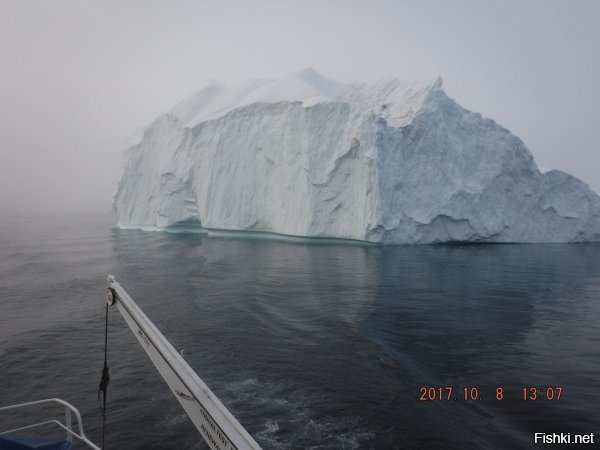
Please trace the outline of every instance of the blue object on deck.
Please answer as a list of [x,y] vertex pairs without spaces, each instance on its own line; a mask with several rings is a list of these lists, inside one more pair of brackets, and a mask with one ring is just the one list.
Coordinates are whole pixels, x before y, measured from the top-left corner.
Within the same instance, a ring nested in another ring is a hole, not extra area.
[[76,450],[74,444],[66,440],[54,439],[43,439],[30,437],[0,436],[0,450],[29,450],[33,449],[38,450]]

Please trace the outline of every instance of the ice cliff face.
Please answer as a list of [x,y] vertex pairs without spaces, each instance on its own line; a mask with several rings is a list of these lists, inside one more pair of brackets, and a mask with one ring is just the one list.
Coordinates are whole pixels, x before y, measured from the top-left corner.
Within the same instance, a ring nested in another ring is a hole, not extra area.
[[600,197],[581,181],[565,173],[554,170],[541,173],[523,142],[493,121],[462,108],[443,92],[441,80],[422,84],[389,80],[371,84],[346,85],[326,79],[309,69],[280,80],[256,80],[228,88],[213,83],[156,120],[145,131],[139,143],[128,150],[128,160],[114,200],[119,226],[168,228],[183,223],[195,223],[209,229],[256,230],[299,236],[334,237],[385,243],[490,242],[557,242],[600,241]]

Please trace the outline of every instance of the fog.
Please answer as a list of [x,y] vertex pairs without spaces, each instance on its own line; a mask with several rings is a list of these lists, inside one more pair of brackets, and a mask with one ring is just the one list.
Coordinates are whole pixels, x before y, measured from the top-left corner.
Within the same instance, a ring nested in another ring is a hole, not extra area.
[[129,135],[200,87],[208,77],[230,83],[250,78],[283,76],[309,66],[328,77],[344,82],[371,81],[385,77],[426,80],[442,75],[446,92],[461,105],[496,120],[522,139],[534,155],[539,165],[569,171],[600,192],[600,125],[600,32],[596,22],[600,16],[600,2],[535,0],[465,1],[238,1],[46,1],[0,0],[0,213],[23,212],[110,211],[112,196],[122,172],[122,153]]

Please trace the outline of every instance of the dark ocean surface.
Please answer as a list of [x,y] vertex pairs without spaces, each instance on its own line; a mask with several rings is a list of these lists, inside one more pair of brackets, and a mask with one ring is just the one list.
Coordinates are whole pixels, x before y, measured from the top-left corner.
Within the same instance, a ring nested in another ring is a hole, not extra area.
[[[101,421],[96,394],[102,370],[106,275],[112,272],[140,306],[256,440],[266,449],[406,448],[469,449],[533,448],[533,432],[596,433],[600,441],[600,244],[403,246],[373,246],[147,232],[114,229],[111,216],[0,217],[0,405],[58,396],[80,408],[88,437],[101,443]],[[200,449],[206,447],[115,308],[110,310],[108,362],[111,370],[106,437],[107,449]],[[420,401],[420,387],[454,387],[452,400]],[[33,410],[28,414],[0,414],[0,430],[37,417]],[[523,386],[542,388],[537,400],[523,401]],[[542,398],[548,386],[563,388],[560,401]],[[477,387],[479,400],[464,400],[464,387]],[[495,399],[499,387],[503,387],[503,400]]]

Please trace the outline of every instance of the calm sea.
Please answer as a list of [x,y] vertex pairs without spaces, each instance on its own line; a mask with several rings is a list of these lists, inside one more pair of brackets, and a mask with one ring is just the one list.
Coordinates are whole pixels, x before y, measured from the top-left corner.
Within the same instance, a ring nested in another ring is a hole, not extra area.
[[[114,273],[136,301],[236,417],[264,448],[281,449],[375,448],[512,449],[532,447],[535,432],[600,433],[600,244],[404,246],[389,247],[224,237],[117,230],[110,216],[0,218],[0,405],[58,396],[75,404],[82,413],[88,436],[101,442],[101,422],[96,394],[103,361],[105,278]],[[202,449],[205,445],[115,309],[110,311],[108,356],[110,369],[106,447],[110,449]],[[444,400],[420,400],[422,388],[442,387]],[[0,418],[1,429],[28,416],[3,414]],[[537,388],[537,400],[523,400],[524,386]],[[449,401],[446,387],[454,388]],[[502,400],[495,399],[499,387]]]

